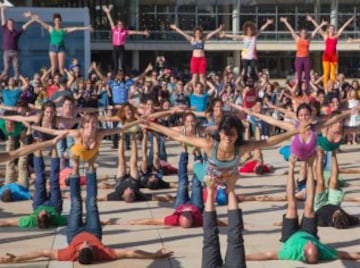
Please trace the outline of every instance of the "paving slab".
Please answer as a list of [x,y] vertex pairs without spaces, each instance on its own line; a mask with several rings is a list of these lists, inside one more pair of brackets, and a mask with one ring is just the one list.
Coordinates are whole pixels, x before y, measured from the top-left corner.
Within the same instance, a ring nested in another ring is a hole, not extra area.
[[[156,268],[196,268],[201,266],[202,228],[185,229],[160,226],[133,226],[125,223],[130,220],[149,217],[158,218],[168,215],[173,211],[173,204],[153,201],[129,204],[122,202],[99,202],[99,208],[102,219],[117,219],[122,225],[104,226],[103,231],[103,243],[109,246],[121,248],[127,247],[153,251],[162,247],[175,251],[173,258],[162,260],[138,260],[130,259],[92,265],[91,267]],[[259,251],[276,250],[280,249],[280,227],[273,226],[272,222],[279,221],[286,210],[286,202],[243,202],[239,204],[243,211],[246,227],[244,234],[246,252],[251,253]],[[65,228],[46,230],[31,229],[21,230],[14,227],[8,228],[0,227],[0,255],[10,252],[14,254],[19,254],[34,250],[49,248],[55,249],[66,246]],[[265,162],[276,167],[275,173],[264,176],[247,175],[240,176],[236,190],[239,194],[283,196],[285,189],[287,164],[277,152],[278,146],[263,151]],[[360,251],[360,237],[359,226],[345,230],[338,230],[330,228],[319,228],[320,237],[323,242],[339,250]],[[97,164],[98,177],[105,175],[112,176],[116,173],[117,151],[110,148],[112,143],[105,141],[101,148],[101,152]],[[14,203],[0,203],[0,220],[12,219],[32,213],[31,201],[22,201]],[[344,145],[338,156],[340,166],[348,168],[359,168],[359,145]],[[0,267],[48,267],[53,268],[84,267],[77,263],[49,261],[44,260],[24,263],[0,265]],[[359,175],[345,174],[343,176],[347,183],[344,189],[351,197],[360,197],[360,184]],[[265,262],[248,262],[247,267],[307,267],[305,263],[286,261],[269,261]],[[345,261],[335,261],[314,265],[310,267],[360,267],[360,262]],[[178,144],[172,141],[168,141],[169,162],[176,166],[181,148]],[[344,202],[343,207],[348,211],[360,217],[360,203]],[[221,249],[224,256],[226,249],[226,227],[220,227],[220,234]],[[219,217],[226,217],[226,207],[217,207]],[[170,190],[151,191],[151,193],[164,194],[168,193],[175,194],[176,190]],[[64,214],[69,212],[69,200],[64,200]],[[99,189],[99,196],[103,196],[112,190]],[[176,175],[166,176],[167,180],[176,182]],[[0,149],[4,150],[4,143],[0,143]],[[0,164],[0,169],[4,169],[4,164]],[[299,206],[303,207],[300,201]]]

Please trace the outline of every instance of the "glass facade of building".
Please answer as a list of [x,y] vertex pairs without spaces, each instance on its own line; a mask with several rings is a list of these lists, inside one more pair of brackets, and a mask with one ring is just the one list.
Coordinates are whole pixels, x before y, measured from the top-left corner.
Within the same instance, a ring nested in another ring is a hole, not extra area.
[[[273,76],[282,77],[290,73],[293,68],[294,52],[284,47],[284,51],[272,50],[267,44],[282,44],[282,42],[293,42],[290,35],[279,18],[286,15],[290,24],[297,30],[303,27],[313,29],[312,25],[304,19],[307,14],[313,15],[319,22],[323,19],[340,26],[351,16],[355,14],[356,18],[347,28],[342,37],[342,41],[348,37],[360,38],[360,0],[204,0],[103,0],[76,0],[72,1],[60,0],[24,0],[24,4],[33,6],[46,7],[88,7],[92,24],[96,30],[91,36],[92,56],[95,60],[101,59],[104,65],[111,64],[110,26],[105,15],[102,11],[102,6],[113,5],[112,15],[114,19],[122,19],[130,29],[142,30],[147,29],[151,31],[151,36],[147,39],[138,36],[129,38],[127,45],[128,55],[134,59],[132,63],[136,67],[143,68],[149,60],[153,60],[158,55],[166,55],[171,65],[180,69],[188,67],[191,50],[190,46],[183,46],[186,42],[183,37],[169,30],[168,25],[174,23],[184,30],[190,31],[197,25],[201,25],[205,31],[213,30],[220,24],[224,24],[226,32],[240,32],[245,21],[253,21],[260,26],[269,18],[274,18],[274,23],[259,37],[259,43],[266,44],[258,50],[260,67],[269,68]],[[208,49],[209,69],[219,70],[226,64],[234,61],[234,46],[221,46],[233,40],[215,40],[221,49]],[[340,46],[340,63],[347,67],[343,70],[348,75],[357,75],[359,67],[353,56],[356,51],[343,51]],[[321,47],[319,46],[311,53],[315,68],[320,68]],[[168,43],[171,49],[162,50],[160,44]],[[322,43],[319,34],[314,42]],[[150,44],[145,45],[139,49],[139,44]],[[237,49],[242,45],[236,45]]]

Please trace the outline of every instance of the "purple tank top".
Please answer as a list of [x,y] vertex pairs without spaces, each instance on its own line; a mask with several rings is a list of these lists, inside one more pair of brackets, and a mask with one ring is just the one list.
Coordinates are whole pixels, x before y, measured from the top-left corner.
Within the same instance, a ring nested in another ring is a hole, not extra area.
[[299,134],[295,135],[290,146],[290,150],[292,155],[296,156],[300,161],[307,161],[311,156],[315,154],[317,142],[317,136],[316,132],[312,126],[311,132],[311,136],[310,139],[307,143],[303,143],[301,139]]

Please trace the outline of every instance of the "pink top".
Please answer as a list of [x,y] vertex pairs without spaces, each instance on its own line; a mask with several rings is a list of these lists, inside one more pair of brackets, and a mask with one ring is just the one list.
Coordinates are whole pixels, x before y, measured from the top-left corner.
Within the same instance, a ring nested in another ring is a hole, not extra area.
[[112,28],[112,42],[113,46],[121,46],[125,45],[126,39],[129,34],[129,30],[123,29],[119,30],[117,27],[113,27],[115,28]]
[[299,134],[295,135],[290,146],[290,150],[292,155],[296,156],[300,161],[307,161],[310,157],[316,153],[317,138],[317,134],[314,127],[312,125],[311,130],[310,138],[307,142],[303,142]]

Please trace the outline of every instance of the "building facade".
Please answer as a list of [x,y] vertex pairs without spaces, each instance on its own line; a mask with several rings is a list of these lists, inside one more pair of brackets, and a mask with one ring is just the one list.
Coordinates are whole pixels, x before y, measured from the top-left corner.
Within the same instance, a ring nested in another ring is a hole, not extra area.
[[[227,32],[232,33],[241,33],[244,22],[253,20],[259,27],[269,18],[274,18],[274,23],[259,37],[258,45],[259,69],[268,69],[272,77],[285,77],[293,72],[293,67],[295,44],[286,28],[279,20],[281,16],[286,16],[290,24],[298,31],[303,26],[311,31],[314,27],[304,19],[307,14],[314,16],[319,23],[323,18],[339,27],[349,18],[355,14],[356,19],[347,27],[338,44],[340,63],[339,71],[344,73],[348,76],[360,77],[360,66],[356,56],[359,50],[359,45],[345,43],[347,37],[360,38],[360,0],[235,0],[101,0],[24,0],[22,1],[10,1],[14,4],[37,7],[56,7],[61,8],[88,7],[91,23],[95,29],[91,36],[91,55],[94,60],[101,61],[105,68],[111,67],[111,36],[110,27],[105,15],[102,11],[103,6],[113,5],[112,15],[114,19],[122,19],[129,29],[150,30],[152,35],[148,38],[136,36],[129,38],[126,47],[132,68],[142,69],[149,61],[153,62],[157,55],[165,55],[170,66],[180,69],[188,69],[191,55],[191,47],[184,38],[169,30],[168,25],[175,23],[181,29],[191,32],[196,25],[202,26],[205,31],[211,31],[223,23]],[[206,50],[209,69],[219,71],[227,64],[239,65],[240,59],[241,42],[227,39],[223,40],[215,38],[206,44]],[[311,46],[311,53],[314,69],[321,71],[321,52],[323,48],[323,42],[318,34]]]

